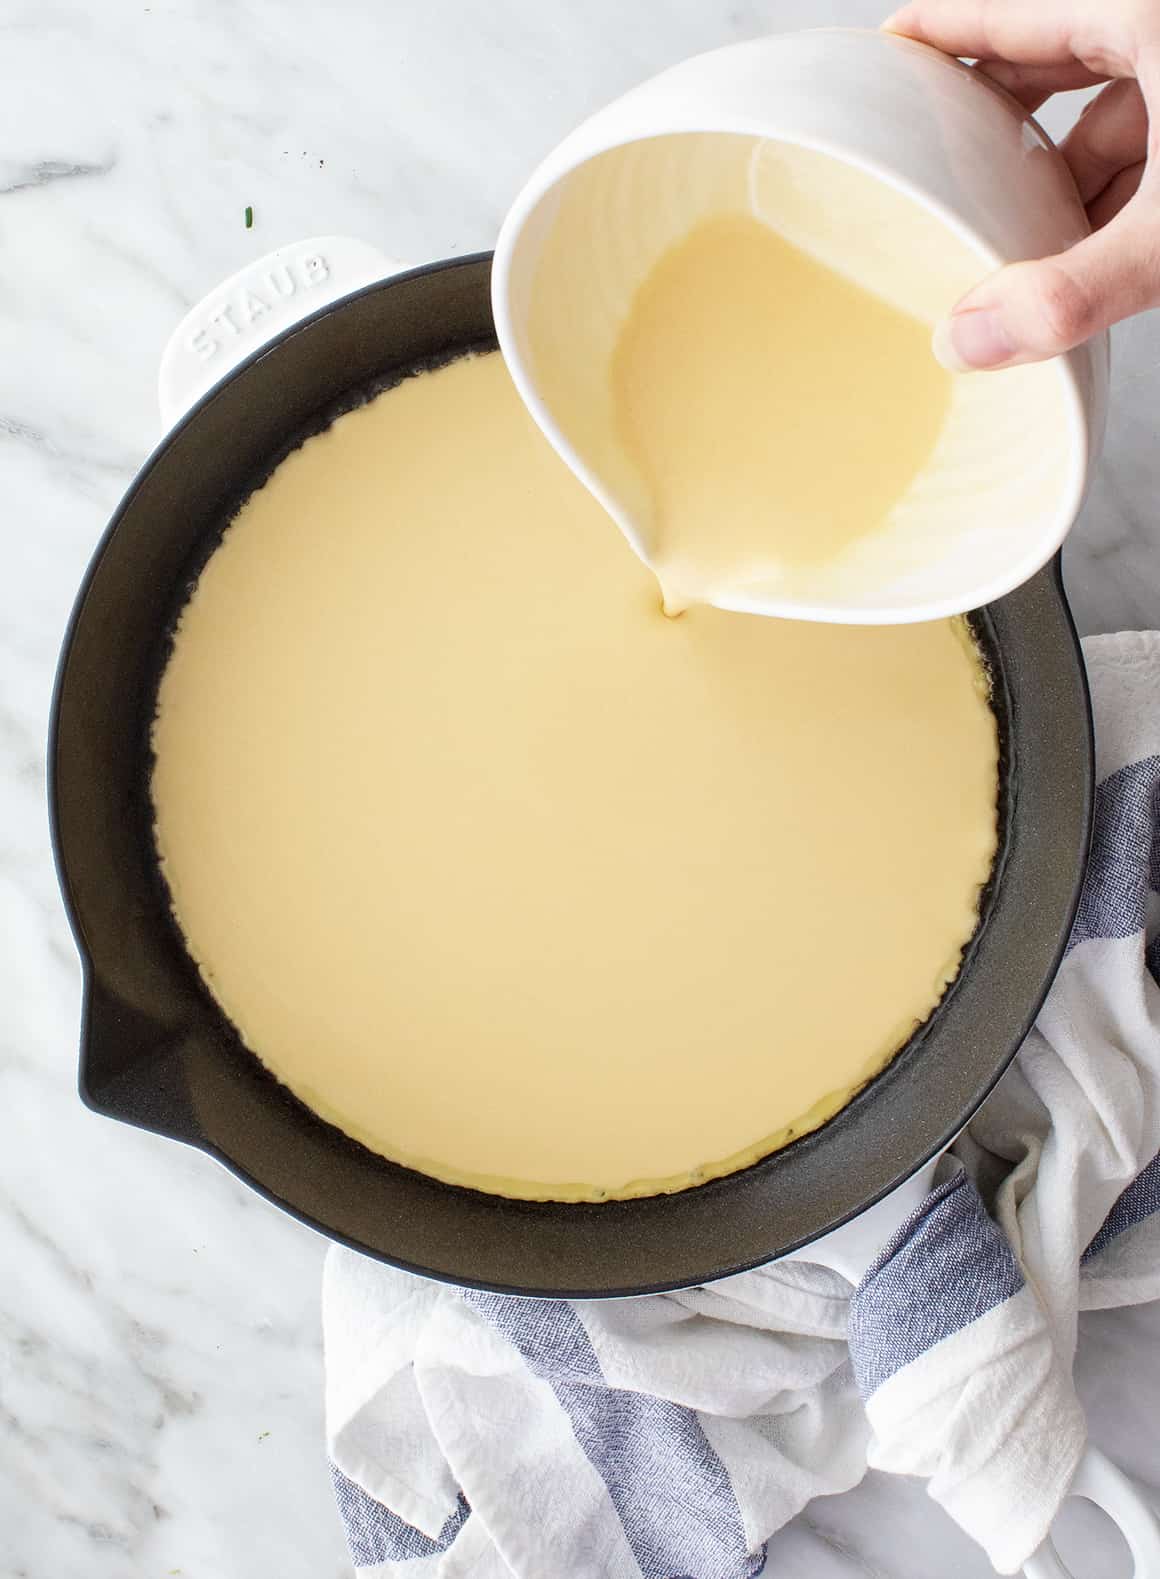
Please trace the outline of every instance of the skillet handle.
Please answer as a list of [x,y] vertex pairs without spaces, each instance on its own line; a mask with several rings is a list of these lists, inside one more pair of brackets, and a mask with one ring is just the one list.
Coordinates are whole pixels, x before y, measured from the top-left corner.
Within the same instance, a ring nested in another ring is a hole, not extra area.
[[404,270],[405,265],[367,243],[350,238],[325,236],[287,244],[257,259],[221,283],[188,312],[169,339],[160,360],[158,394],[162,420],[167,430],[233,369],[294,324],[360,288]]
[[[1160,1574],[1160,1521],[1136,1482],[1116,1466],[1098,1449],[1089,1443],[1082,1456],[1069,1492],[1070,1496],[1082,1497],[1096,1504],[1112,1519],[1127,1543],[1133,1560],[1132,1579],[1157,1579]],[[1087,1579],[1073,1574],[1062,1560],[1049,1536],[1023,1567],[1026,1579]]]

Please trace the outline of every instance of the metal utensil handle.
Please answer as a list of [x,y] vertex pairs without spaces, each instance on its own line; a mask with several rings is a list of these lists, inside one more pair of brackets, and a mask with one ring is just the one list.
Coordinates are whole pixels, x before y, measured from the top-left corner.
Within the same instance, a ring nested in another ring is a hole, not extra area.
[[[1126,1540],[1133,1560],[1133,1579],[1160,1579],[1160,1521],[1137,1484],[1098,1449],[1089,1443],[1080,1462],[1069,1492],[1070,1496],[1082,1497],[1096,1504],[1110,1517]],[[1082,1579],[1064,1564],[1049,1535],[1045,1542],[1024,1566],[1025,1579]]]

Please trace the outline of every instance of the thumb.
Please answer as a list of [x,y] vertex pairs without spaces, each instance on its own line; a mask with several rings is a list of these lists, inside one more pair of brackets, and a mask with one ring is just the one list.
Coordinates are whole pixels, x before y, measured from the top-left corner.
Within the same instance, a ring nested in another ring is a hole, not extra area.
[[1160,228],[1139,202],[1139,194],[1107,226],[1061,254],[1043,260],[1016,263],[1001,269],[966,294],[936,329],[932,341],[935,357],[953,372],[1008,367],[1046,359],[1066,351],[1123,318],[1160,303]]

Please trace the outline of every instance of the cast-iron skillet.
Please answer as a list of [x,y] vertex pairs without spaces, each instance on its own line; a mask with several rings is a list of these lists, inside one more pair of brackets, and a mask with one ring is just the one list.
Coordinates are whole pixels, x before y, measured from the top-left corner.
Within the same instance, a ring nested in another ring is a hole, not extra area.
[[[287,1093],[243,1047],[202,986],[170,918],[155,868],[146,781],[148,724],[165,634],[198,554],[275,455],[328,409],[378,378],[492,339],[487,255],[429,266],[359,291],[291,329],[224,380],[166,437],[132,485],[97,552],[72,618],[57,682],[50,756],[52,814],[59,873],[86,974],[79,1090],[94,1110],[200,1147],[274,1202],[329,1236],[403,1267],[459,1283],[527,1293],[603,1296],[691,1285],[763,1263],[837,1226],[871,1204],[949,1142],[992,1088],[1033,1021],[1065,947],[1079,893],[1089,836],[1093,758],[1088,694],[1057,563],[975,619],[991,664],[1003,747],[1002,848],[980,927],[957,982],[928,1024],[884,1072],[822,1129],[742,1172],[678,1194],[600,1205],[514,1202],[446,1185],[386,1162],[317,1118]],[[853,914],[836,919],[831,964],[839,991],[844,961],[876,918]]]

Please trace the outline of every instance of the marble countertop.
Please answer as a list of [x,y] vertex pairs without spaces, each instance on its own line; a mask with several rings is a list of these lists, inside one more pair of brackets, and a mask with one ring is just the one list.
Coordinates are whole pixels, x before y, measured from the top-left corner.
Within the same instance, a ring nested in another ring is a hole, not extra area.
[[[0,930],[0,1568],[1,1579],[326,1578],[350,1574],[322,1448],[318,1285],[323,1242],[249,1193],[201,1155],[89,1115],[74,1094],[79,972],[53,879],[44,808],[45,723],[58,644],[76,586],[109,512],[160,431],[154,396],[158,354],[172,326],[208,287],[276,244],[317,233],[353,234],[415,261],[488,247],[525,171],[579,118],[636,80],[689,53],[777,27],[878,20],[875,0],[587,0],[488,0],[330,0],[153,0],[6,0],[0,14]],[[1160,625],[1160,536],[1153,518],[1160,402],[1160,327],[1141,319],[1118,334],[1108,455],[1068,549],[1068,582],[1083,631]],[[817,1503],[772,1542],[767,1572],[783,1579],[974,1579],[990,1569],[916,1484],[871,1475],[855,1493]],[[1160,1484],[1160,1305],[1084,1318],[1078,1366],[1095,1440],[1144,1479]],[[1078,1572],[1115,1579],[1092,1512],[1067,1514],[1072,1549],[1091,1558]],[[1055,131],[1072,111],[1062,106],[1046,118]]]

